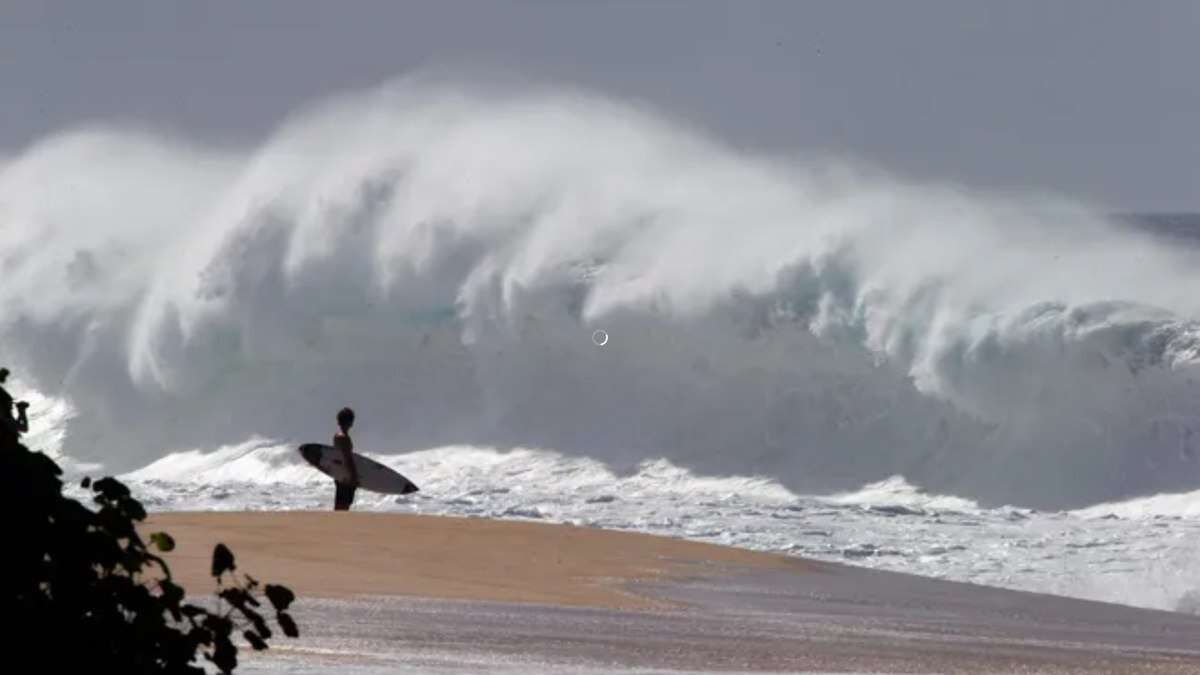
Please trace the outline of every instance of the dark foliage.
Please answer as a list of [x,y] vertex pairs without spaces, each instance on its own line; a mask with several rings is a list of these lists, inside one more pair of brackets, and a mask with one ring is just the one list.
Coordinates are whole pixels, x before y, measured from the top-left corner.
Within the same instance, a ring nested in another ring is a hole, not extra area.
[[[11,628],[5,629],[6,659],[12,667],[28,658],[35,670],[52,672],[155,673],[203,673],[202,658],[226,674],[236,669],[238,649],[232,640],[238,635],[255,650],[265,649],[272,634],[259,597],[260,583],[251,577],[237,575],[234,554],[220,543],[213,552],[212,571],[217,587],[216,601],[207,606],[186,603],[184,589],[175,583],[166,562],[157,554],[172,551],[176,542],[166,533],[156,532],[143,539],[136,526],[147,517],[145,509],[124,484],[113,478],[83,481],[82,487],[91,491],[94,509],[62,494],[61,468],[45,454],[28,450],[16,434],[5,431],[0,434],[0,504],[4,518],[3,571],[0,575],[0,603]],[[288,638],[299,633],[287,610],[295,596],[285,587],[269,584],[262,588],[276,623]]]

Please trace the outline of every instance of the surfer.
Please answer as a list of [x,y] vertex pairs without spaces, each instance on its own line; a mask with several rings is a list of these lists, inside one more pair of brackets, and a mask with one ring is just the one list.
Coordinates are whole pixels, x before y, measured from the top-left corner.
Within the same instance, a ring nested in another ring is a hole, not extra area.
[[350,481],[345,483],[335,480],[335,510],[349,510],[353,502],[359,479],[356,465],[353,456],[353,442],[350,436],[349,431],[355,421],[355,414],[352,409],[345,407],[337,413],[337,422],[339,430],[333,438],[333,447],[343,453],[345,463],[350,473]]
[[18,414],[13,415],[14,399],[3,386],[11,372],[6,368],[0,367],[0,409],[3,409],[3,418],[0,422],[0,427],[6,436],[10,435],[14,441],[20,434],[28,431],[28,422],[26,410],[29,404],[23,401],[14,403]]

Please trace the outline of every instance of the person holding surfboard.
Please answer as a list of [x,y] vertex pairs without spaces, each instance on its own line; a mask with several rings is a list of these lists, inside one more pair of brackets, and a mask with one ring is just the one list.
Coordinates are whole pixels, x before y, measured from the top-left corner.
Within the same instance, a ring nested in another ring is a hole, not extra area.
[[393,469],[371,458],[354,452],[354,444],[349,433],[355,419],[355,413],[349,408],[344,408],[337,413],[338,433],[334,436],[332,445],[317,443],[302,443],[296,448],[306,462],[334,480],[336,488],[334,508],[338,510],[349,510],[359,488],[381,494],[406,495],[418,492],[419,488],[410,480]]
[[335,510],[349,510],[353,502],[359,481],[357,467],[355,463],[353,451],[354,447],[349,431],[355,420],[355,412],[347,406],[337,413],[337,423],[340,430],[333,436],[333,447],[342,452],[344,464],[349,470],[349,482],[345,482],[335,479]]

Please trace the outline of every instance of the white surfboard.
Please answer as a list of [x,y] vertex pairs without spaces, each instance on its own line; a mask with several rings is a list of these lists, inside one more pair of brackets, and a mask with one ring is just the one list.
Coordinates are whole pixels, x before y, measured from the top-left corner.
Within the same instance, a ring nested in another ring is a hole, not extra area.
[[[416,492],[420,489],[407,478],[390,468],[374,460],[354,452],[353,455],[359,478],[358,487],[363,489],[386,494],[408,494]],[[306,461],[322,472],[338,481],[349,482],[349,468],[345,466],[342,452],[329,445],[314,443],[307,443],[299,446],[299,451]]]

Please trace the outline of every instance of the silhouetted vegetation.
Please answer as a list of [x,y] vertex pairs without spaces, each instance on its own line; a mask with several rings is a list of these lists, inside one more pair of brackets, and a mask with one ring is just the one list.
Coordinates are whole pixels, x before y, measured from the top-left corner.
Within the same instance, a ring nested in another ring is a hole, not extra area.
[[185,590],[173,580],[169,567],[159,554],[172,550],[176,544],[169,534],[155,531],[143,539],[137,528],[147,511],[117,479],[84,480],[82,486],[91,491],[94,509],[64,495],[61,468],[45,454],[28,450],[15,432],[0,434],[0,502],[3,506],[3,613],[11,627],[4,629],[7,669],[75,673],[203,673],[204,659],[226,674],[236,669],[238,649],[234,641],[239,634],[254,650],[266,649],[272,634],[269,617],[287,637],[297,637],[297,626],[287,611],[295,597],[287,587],[261,583],[237,571],[234,554],[221,543],[214,548],[211,569],[217,596],[206,606],[185,602]]

